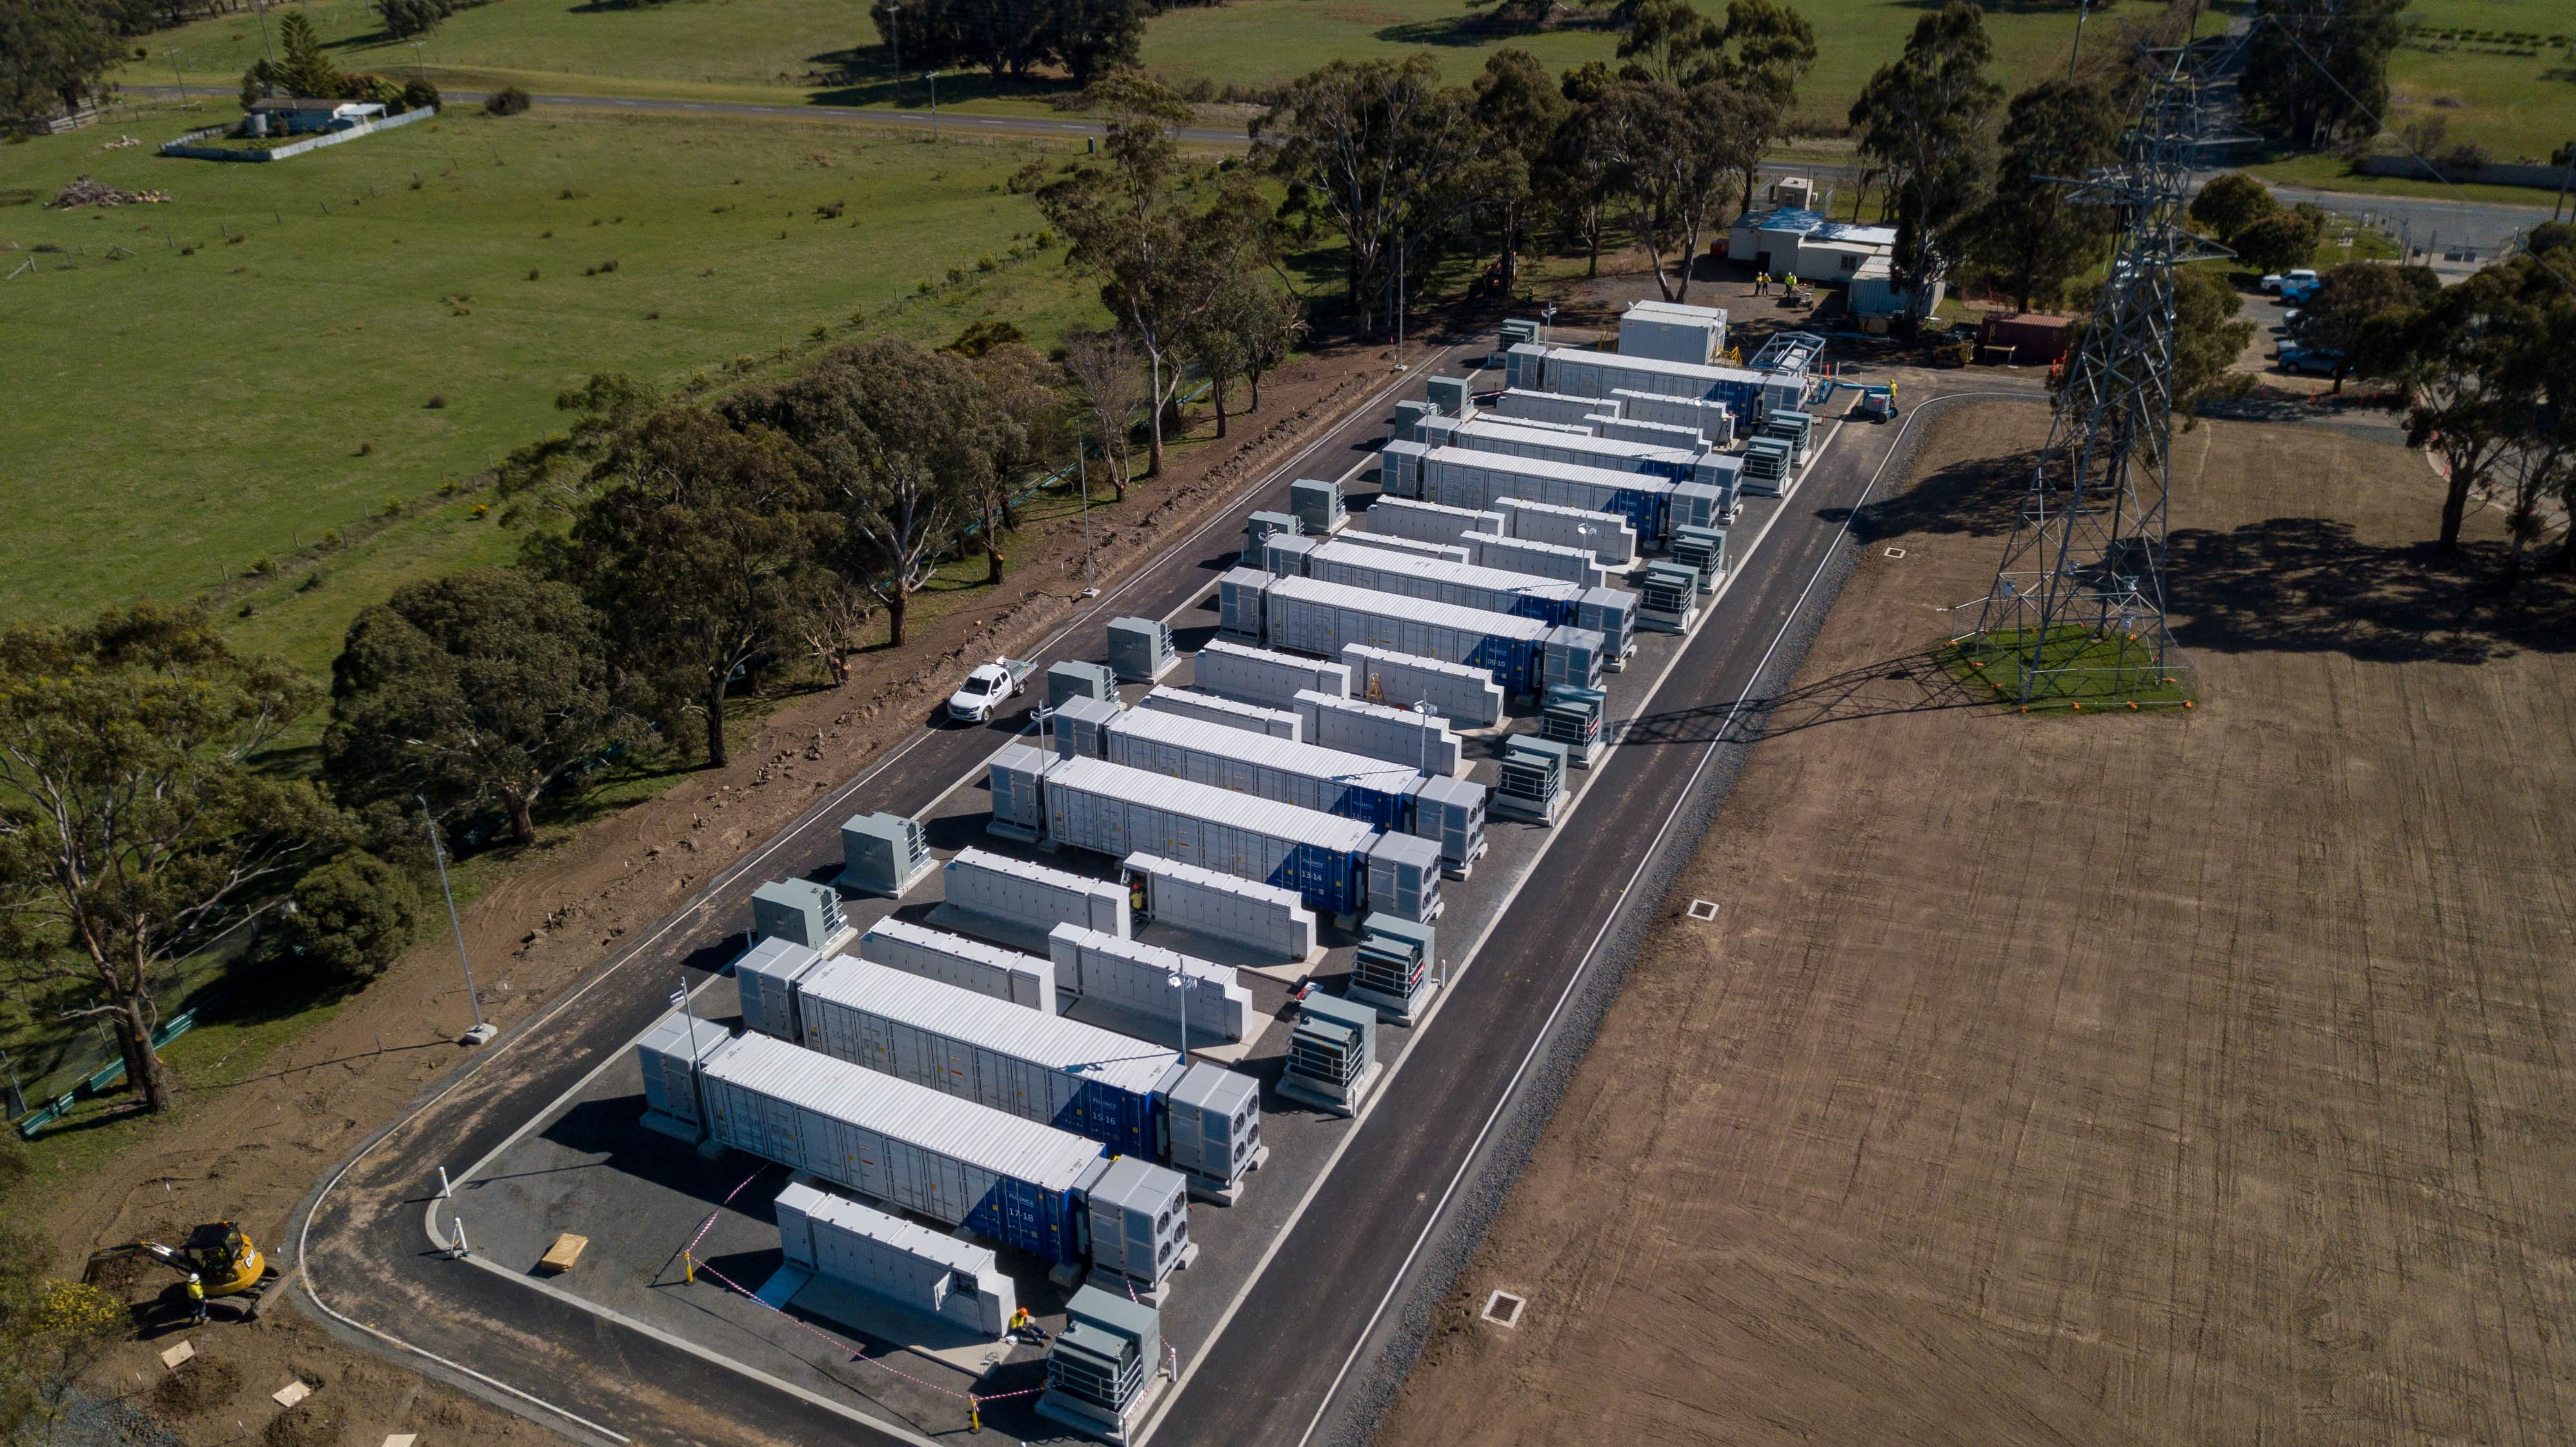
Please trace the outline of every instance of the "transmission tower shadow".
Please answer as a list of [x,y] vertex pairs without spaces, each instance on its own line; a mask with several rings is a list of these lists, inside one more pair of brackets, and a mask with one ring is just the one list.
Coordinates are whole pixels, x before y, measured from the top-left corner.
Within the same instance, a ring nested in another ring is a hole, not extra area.
[[2004,708],[1990,694],[1970,688],[1951,675],[1932,651],[1923,650],[1867,664],[1799,685],[1777,695],[1749,698],[1741,705],[1719,705],[1642,715],[1621,730],[1620,743],[1659,746],[1721,742],[1744,744],[1820,726],[1923,713]]

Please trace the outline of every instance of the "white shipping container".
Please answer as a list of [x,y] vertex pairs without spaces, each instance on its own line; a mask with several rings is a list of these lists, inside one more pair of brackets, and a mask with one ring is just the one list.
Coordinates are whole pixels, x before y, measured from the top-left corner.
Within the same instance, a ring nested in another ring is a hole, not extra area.
[[1360,860],[1374,831],[1359,822],[1095,760],[1073,759],[1058,766],[1047,788],[1050,836],[1060,843],[1120,858],[1140,851],[1193,863],[1238,877],[1295,888],[1310,906],[1345,914],[1365,895]]
[[1513,538],[1478,538],[1470,545],[1477,564],[1549,577],[1581,589],[1605,586],[1607,573],[1591,549]]
[[1562,424],[1582,425],[1587,416],[1603,410],[1602,400],[1561,394],[1510,389],[1500,394],[1493,403],[1493,411],[1505,417]]
[[1594,435],[1608,439],[1634,442],[1686,451],[1696,455],[1708,445],[1698,428],[1608,416],[1589,418]]
[[1116,721],[1106,733],[1102,757],[1126,766],[1324,812],[1363,819],[1383,829],[1400,822],[1404,798],[1417,777],[1414,771],[1361,755],[1257,735],[1222,725],[1140,710]]
[[1435,452],[1444,447],[1459,447],[1503,455],[1673,478],[1686,474],[1697,450],[1599,437],[1590,434],[1534,428],[1503,419],[1479,418],[1453,424],[1432,426],[1425,439]]
[[800,1170],[885,1202],[951,1224],[962,1224],[1004,1180],[1022,1182],[1046,1192],[1070,1193],[1084,1181],[1103,1152],[1099,1143],[761,1035],[738,1036],[709,1055],[700,1071],[711,1137],[717,1144]]
[[1520,498],[1499,499],[1496,507],[1508,518],[1512,538],[1590,551],[1605,568],[1624,571],[1636,562],[1638,538],[1628,519],[1620,515]]
[[1142,887],[1146,918],[1244,946],[1292,963],[1305,961],[1316,949],[1316,919],[1295,891],[1235,877],[1149,854],[1129,854],[1122,867],[1130,881]]
[[1604,399],[1615,403],[1622,420],[1656,423],[1695,430],[1704,445],[1715,447],[1731,445],[1734,433],[1733,416],[1726,403],[1702,398],[1675,397],[1620,388]]
[[1108,882],[970,847],[960,851],[944,868],[946,902],[956,908],[995,917],[1023,927],[1044,931],[1057,923],[1072,922],[1115,933],[1125,933],[1124,893]]
[[1256,567],[1237,567],[1227,571],[1219,578],[1220,632],[1256,644],[1262,640],[1264,629],[1264,594],[1272,575]]
[[1502,533],[1506,527],[1503,519],[1496,513],[1396,498],[1381,498],[1362,515],[1367,532],[1439,544],[1456,545],[1471,533]]
[[1676,484],[1661,477],[1570,464],[1518,458],[1457,448],[1441,448],[1427,456],[1425,466],[1427,497],[1454,505],[1490,509],[1510,497],[1621,515],[1637,527],[1641,545],[1660,544],[1669,526],[1663,517]]
[[1196,654],[1192,688],[1248,703],[1275,708],[1290,707],[1299,691],[1312,690],[1338,696],[1349,695],[1348,671],[1332,663],[1214,639]]
[[1046,1015],[1057,1013],[1057,984],[1051,960],[1023,954],[962,936],[931,929],[890,916],[874,925],[858,940],[858,958]]
[[1654,300],[1635,303],[1622,315],[1617,350],[1621,357],[1645,357],[1700,366],[1712,365],[1725,349],[1726,311]]
[[1413,710],[1308,692],[1296,696],[1307,735],[1346,751],[1412,765],[1434,775],[1456,775],[1461,769],[1462,747],[1446,716],[1416,714]]
[[1179,1017],[1182,1005],[1169,981],[1176,975],[1190,982],[1183,991],[1191,1030],[1231,1042],[1243,1040],[1253,1018],[1252,1002],[1234,967],[1187,956],[1173,950],[1065,925],[1050,933],[1049,945],[1060,978],[1075,980],[1081,994],[1171,1020]]
[[1017,1307],[1015,1284],[1000,1268],[993,1250],[942,1234],[800,1182],[791,1182],[774,1200],[784,1259],[793,1267],[855,1287],[905,1307],[949,1320],[963,1329],[999,1340]]
[[1506,694],[1488,669],[1356,644],[1344,647],[1341,660],[1349,667],[1364,701],[1410,709],[1416,702],[1428,702],[1436,715],[1477,728],[1499,723],[1503,715]]
[[1211,722],[1275,738],[1298,742],[1301,737],[1301,721],[1293,711],[1250,704],[1211,693],[1160,686],[1150,689],[1137,703],[1140,709]]
[[[1145,1102],[1181,1061],[1177,1052],[1072,1019],[1015,1008],[1000,1000],[846,955],[828,961],[806,979],[802,993],[809,1049],[1020,1117],[1104,1140],[1067,1117],[1087,1080]],[[1131,1142],[1107,1139],[1113,1147],[1135,1148]],[[1113,939],[1097,932],[1079,931],[1086,937]]]
[[1268,599],[1269,641],[1278,646],[1338,659],[1347,646],[1357,644],[1422,657],[1462,663],[1482,659],[1508,691],[1528,691],[1531,686],[1523,676],[1537,661],[1530,652],[1549,626],[1541,620],[1382,593],[1317,580],[1292,578],[1275,580]]
[[1764,375],[1739,366],[1700,365],[1568,348],[1547,348],[1544,359],[1545,386],[1551,391],[1571,395],[1605,397],[1622,390],[1699,399],[1725,396],[1728,387],[1757,388]]
[[1348,544],[1363,545],[1385,551],[1397,551],[1415,556],[1462,563],[1467,561],[1468,553],[1464,547],[1452,544],[1427,542],[1391,534],[1370,532],[1362,530],[1347,530],[1336,541]]

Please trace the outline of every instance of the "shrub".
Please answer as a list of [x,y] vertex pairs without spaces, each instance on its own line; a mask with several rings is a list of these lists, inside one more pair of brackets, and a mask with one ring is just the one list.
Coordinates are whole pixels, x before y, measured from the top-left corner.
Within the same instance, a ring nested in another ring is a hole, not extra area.
[[286,952],[334,983],[355,985],[374,979],[417,936],[424,914],[421,892],[406,872],[370,854],[357,851],[307,873],[296,887],[294,913],[283,916],[281,943]]
[[266,555],[261,555],[253,560],[250,566],[250,572],[258,576],[265,577],[272,576],[276,570],[276,566],[272,558]]
[[362,457],[373,455],[374,448],[371,440],[365,440],[360,443],[355,454]]
[[324,586],[326,579],[322,570],[317,569],[298,584],[296,592],[303,593],[315,591]]
[[[532,108],[532,98],[523,90],[512,83],[488,98],[485,105],[487,114],[500,117],[515,116],[526,112]],[[565,199],[572,199],[567,191]]]
[[341,546],[343,541],[341,533],[336,529],[325,529],[322,534],[317,545],[326,550],[335,549]]
[[414,78],[402,88],[402,99],[406,109],[436,109],[442,105],[442,97],[436,87],[424,78]]
[[431,410],[443,410],[447,405],[447,401],[443,394],[433,394],[424,405]]

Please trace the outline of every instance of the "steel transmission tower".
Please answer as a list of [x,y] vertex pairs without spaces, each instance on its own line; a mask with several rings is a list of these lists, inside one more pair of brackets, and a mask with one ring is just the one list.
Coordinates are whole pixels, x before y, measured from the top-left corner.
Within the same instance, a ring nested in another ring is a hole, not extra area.
[[1975,630],[1957,640],[1970,658],[2015,662],[2016,680],[1996,679],[2025,703],[2062,699],[2120,700],[2139,694],[2169,694],[2187,669],[2167,629],[2165,568],[2175,327],[2175,268],[2188,261],[2227,254],[2184,229],[2193,162],[2223,123],[2209,93],[2233,68],[2246,38],[2242,34],[2151,52],[2159,63],[2116,165],[2070,185],[2066,200],[2115,208],[2118,237],[2101,297],[2067,362],[2049,437],[2031,476],[2028,494]]

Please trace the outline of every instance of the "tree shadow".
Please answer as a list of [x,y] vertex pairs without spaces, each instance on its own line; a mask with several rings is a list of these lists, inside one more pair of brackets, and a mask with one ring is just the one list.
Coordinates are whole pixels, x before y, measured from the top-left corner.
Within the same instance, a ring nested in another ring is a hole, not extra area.
[[2333,518],[2273,518],[2226,531],[2184,529],[2170,535],[2169,558],[2176,599],[2176,637],[2186,648],[2230,651],[2340,652],[2361,661],[2476,663],[2526,650],[2555,654],[2576,651],[2576,579],[2563,574],[2527,575],[2520,591],[2509,597],[2495,591],[2506,549],[2502,542],[2468,544],[2447,557],[2425,542],[2378,546],[2358,540],[2351,524]]
[[1522,28],[1499,23],[1485,16],[1461,15],[1430,20],[1414,21],[1385,26],[1374,32],[1374,38],[1388,43],[1411,46],[1462,48],[1479,47],[1497,39],[1529,33]]

